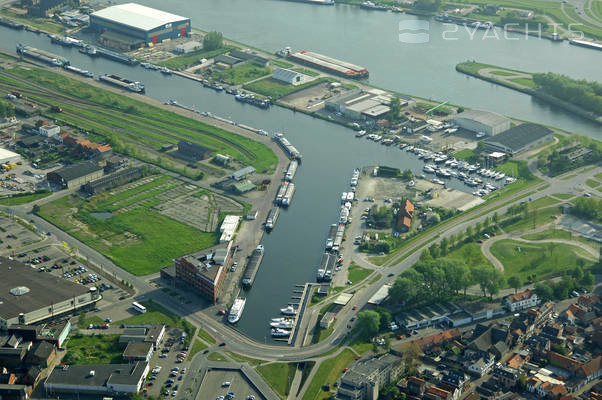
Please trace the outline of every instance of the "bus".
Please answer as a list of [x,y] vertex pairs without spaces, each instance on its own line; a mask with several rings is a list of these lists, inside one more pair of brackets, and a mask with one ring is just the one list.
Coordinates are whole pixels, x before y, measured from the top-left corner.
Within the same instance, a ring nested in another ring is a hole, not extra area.
[[137,302],[133,302],[132,305],[135,310],[141,313],[146,313],[146,307],[145,307]]

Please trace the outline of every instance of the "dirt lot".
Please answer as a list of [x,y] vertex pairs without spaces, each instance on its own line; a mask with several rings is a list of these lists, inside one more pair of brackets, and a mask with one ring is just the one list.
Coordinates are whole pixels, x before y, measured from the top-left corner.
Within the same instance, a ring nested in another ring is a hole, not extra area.
[[305,108],[309,111],[316,111],[319,109],[324,107],[324,100],[332,96],[341,91],[341,89],[336,89],[336,92],[329,89],[328,83],[323,83],[308,88],[281,98],[280,100],[288,105],[298,108]]

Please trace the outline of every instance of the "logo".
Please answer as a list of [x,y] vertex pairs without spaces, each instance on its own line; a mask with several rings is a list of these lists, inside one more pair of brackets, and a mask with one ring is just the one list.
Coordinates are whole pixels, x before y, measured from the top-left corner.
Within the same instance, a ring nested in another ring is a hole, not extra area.
[[428,21],[420,20],[407,20],[399,22],[399,41],[403,43],[408,43],[412,44],[425,43],[429,42],[430,38],[429,32],[430,26]]

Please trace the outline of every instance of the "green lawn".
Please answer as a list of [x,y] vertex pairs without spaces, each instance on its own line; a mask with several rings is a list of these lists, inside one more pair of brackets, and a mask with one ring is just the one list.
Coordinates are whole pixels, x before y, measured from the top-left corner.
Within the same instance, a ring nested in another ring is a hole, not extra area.
[[208,355],[207,359],[211,361],[228,361],[228,359],[221,353],[217,352],[213,352]]
[[481,245],[472,241],[471,243],[466,243],[447,254],[444,258],[452,260],[456,260],[464,262],[471,268],[480,265],[492,265],[489,261],[483,254],[481,250]]
[[88,328],[90,324],[102,324],[106,322],[103,319],[98,316],[94,315],[89,317],[86,317],[86,313],[81,313],[78,318],[78,325],[77,323],[78,328],[82,329],[86,329]]
[[65,345],[67,352],[63,360],[64,363],[71,365],[100,364],[114,364],[124,362],[122,357],[123,351],[119,345],[118,341],[120,335],[91,335],[75,334],[69,337]]
[[325,82],[330,82],[334,80],[331,78],[319,78],[309,82],[297,86],[289,85],[268,77],[244,86],[244,89],[257,93],[261,95],[277,99],[312,86]]
[[232,359],[239,362],[247,363],[252,366],[256,366],[261,364],[265,362],[265,360],[263,360],[247,357],[230,351],[225,353]]
[[523,231],[536,228],[537,227],[549,223],[553,221],[553,217],[561,215],[561,210],[557,207],[551,207],[549,208],[541,209],[536,211],[535,216],[531,212],[528,218],[522,218],[518,221],[514,223],[504,227],[506,232],[519,231]]
[[211,78],[215,80],[224,81],[232,85],[240,85],[265,76],[271,74],[272,70],[268,67],[259,67],[250,63],[248,64],[244,64],[240,66],[235,66],[230,69],[216,72],[211,75]]
[[546,207],[554,205],[559,203],[559,200],[553,198],[549,196],[545,196],[545,197],[540,198],[532,202],[530,205],[533,208],[537,208],[537,209]]
[[491,74],[501,76],[513,76],[517,75],[515,73],[501,70],[497,70],[493,71],[490,71]]
[[18,14],[7,8],[3,8],[0,13],[0,14],[18,22],[22,23],[47,32],[58,34],[62,34],[65,32],[65,28],[61,24],[57,23],[52,20],[48,18],[32,18],[22,15]]
[[210,344],[216,344],[217,342],[210,334],[203,329],[201,328],[200,327],[197,336],[206,342]]
[[51,195],[51,192],[41,192],[43,193],[38,193],[18,194],[8,198],[0,199],[0,205],[9,206],[13,206],[20,205],[35,201],[46,197]]
[[[154,197],[148,198],[134,194],[144,188],[154,187],[165,178],[159,178],[155,182],[133,189],[130,198],[145,200],[145,203],[127,211],[115,214],[110,218],[104,220],[94,217],[91,213],[106,210],[114,211],[130,205],[132,201],[121,199],[127,192],[112,196],[105,193],[85,200],[76,195],[66,196],[41,206],[40,216],[110,258],[123,269],[135,275],[147,275],[158,271],[163,267],[171,264],[173,259],[217,244],[218,234],[214,232],[205,232],[167,217],[149,208],[161,201]],[[163,191],[155,189],[157,194]],[[158,225],[162,229],[155,229]]]
[[545,279],[561,275],[572,269],[581,263],[586,266],[592,266],[591,256],[583,250],[575,246],[559,243],[526,243],[506,239],[496,242],[491,249],[492,254],[502,262],[504,266],[504,276],[509,277],[515,275],[521,277],[523,281],[526,281],[528,276],[535,274],[538,280]]
[[352,281],[355,285],[356,284],[362,281],[373,272],[372,270],[364,268],[361,267],[356,264],[350,264],[349,269],[348,280]]
[[560,229],[555,229],[551,228],[540,232],[523,235],[522,238],[528,240],[535,240],[558,239],[565,239],[569,240],[572,239],[572,235],[570,232]]
[[521,85],[526,86],[530,88],[534,88],[537,86],[534,81],[530,78],[518,77],[520,78],[512,78],[507,80]]
[[315,71],[306,68],[296,67],[298,68],[293,68],[292,70],[312,77],[319,76],[319,73]]
[[294,66],[293,64],[281,60],[275,59],[271,60],[271,62],[274,66],[275,66],[283,68],[290,68]]
[[[83,108],[55,102],[45,97],[35,98],[37,102],[63,106],[64,112],[52,117],[63,123],[87,130],[106,139],[115,150],[149,162],[196,179],[200,172],[195,169],[187,168],[183,162],[169,158],[159,151],[164,144],[175,144],[180,140],[187,140],[204,146],[217,153],[228,154],[242,163],[252,165],[258,172],[273,173],[277,163],[277,157],[269,147],[254,140],[140,101],[48,71],[35,68],[12,68],[10,72],[54,91],[85,100],[94,104]],[[26,84],[20,83],[15,88],[28,88]]]
[[600,184],[597,180],[591,179],[587,179],[585,184],[591,188],[595,188],[599,186]]
[[327,383],[332,384],[342,375],[343,369],[349,366],[355,358],[355,354],[350,349],[345,349],[337,356],[326,360],[322,362],[309,385],[307,390],[302,400],[313,400],[329,398],[333,394],[322,391],[322,386]]
[[571,198],[575,197],[575,195],[566,193],[560,193],[559,194],[555,194],[551,195],[553,196],[560,199],[565,200],[571,199]]
[[277,393],[284,398],[288,396],[290,388],[296,369],[296,363],[272,363],[263,365],[257,367],[256,370]]
[[191,348],[188,355],[187,360],[192,360],[195,355],[201,351],[202,351],[208,348],[208,346],[203,342],[197,339],[195,339]]
[[469,159],[475,156],[476,155],[473,150],[469,149],[464,149],[459,151],[454,154],[454,157],[459,160],[464,160]]
[[147,308],[147,312],[143,314],[138,314],[127,318],[123,320],[114,322],[115,323],[129,325],[156,324],[165,324],[166,326],[179,328],[187,333],[187,340],[190,340],[194,335],[196,328],[189,322],[161,306],[151,301],[141,302],[141,304]]
[[231,46],[226,46],[219,49],[209,51],[201,50],[178,56],[172,58],[158,63],[158,64],[174,70],[181,69],[188,66],[192,65],[196,63],[203,58],[210,59],[234,49],[238,49],[237,47]]

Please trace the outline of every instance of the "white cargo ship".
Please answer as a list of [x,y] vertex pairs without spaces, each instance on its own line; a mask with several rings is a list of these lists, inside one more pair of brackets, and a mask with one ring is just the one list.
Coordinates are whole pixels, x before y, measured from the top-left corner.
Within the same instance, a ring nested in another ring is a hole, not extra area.
[[244,298],[237,298],[231,308],[228,317],[228,323],[229,321],[232,325],[233,324],[239,321],[239,320],[242,315],[246,301],[246,299]]

